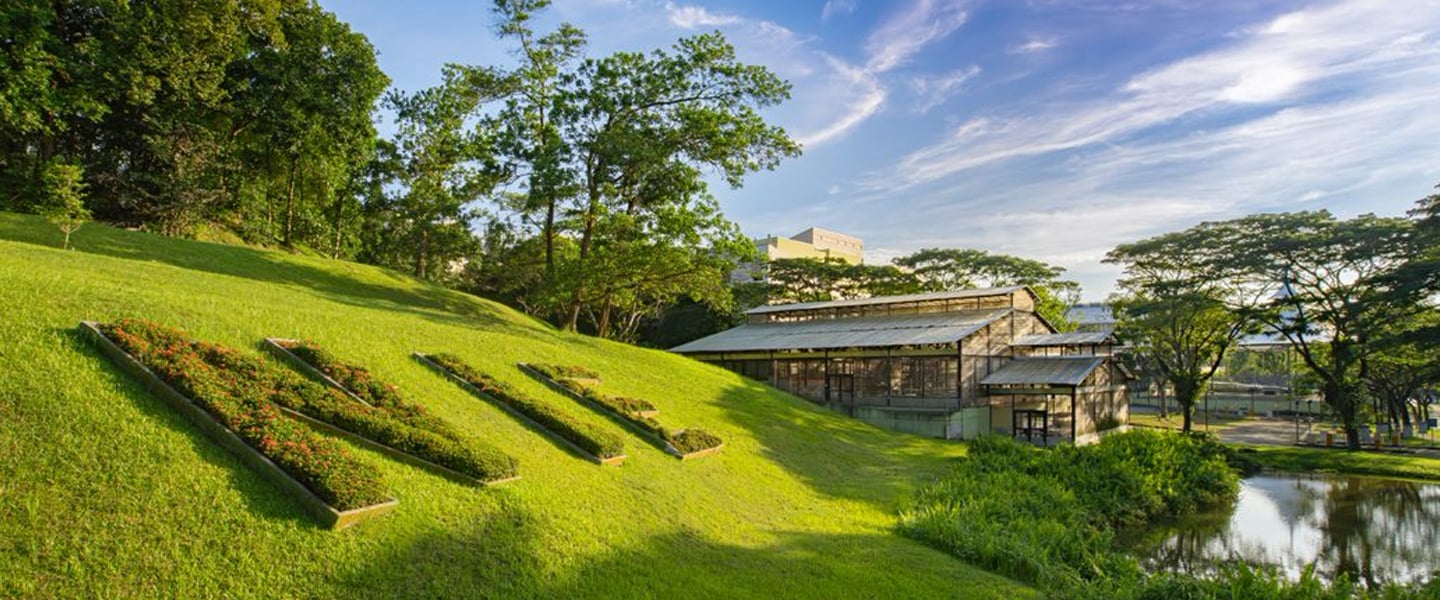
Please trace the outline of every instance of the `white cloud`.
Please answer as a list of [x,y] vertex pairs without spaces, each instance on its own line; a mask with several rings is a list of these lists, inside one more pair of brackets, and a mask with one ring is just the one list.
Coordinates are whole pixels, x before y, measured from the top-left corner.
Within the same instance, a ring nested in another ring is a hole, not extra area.
[[917,76],[911,79],[910,84],[912,88],[921,99],[916,108],[917,112],[925,113],[949,99],[964,89],[964,85],[970,80],[980,74],[981,69],[977,64],[971,66],[935,76]]
[[665,7],[669,21],[674,25],[684,29],[693,29],[703,27],[718,27],[732,25],[742,22],[740,17],[733,15],[713,13],[702,7],[691,5],[678,5],[671,2],[666,2]]
[[[865,182],[873,197],[892,198],[899,192],[913,199],[904,212],[884,213],[867,222],[866,235],[887,246],[910,249],[931,245],[975,247],[1027,256],[1062,265],[1085,286],[1087,299],[1104,298],[1118,270],[1099,261],[1114,245],[1197,224],[1257,212],[1327,208],[1343,216],[1361,213],[1400,214],[1436,180],[1434,158],[1440,151],[1440,59],[1440,13],[1394,18],[1364,12],[1365,6],[1343,4],[1279,19],[1236,36],[1233,45],[1144,72],[1108,97],[1082,104],[1031,103],[1017,107],[1015,115],[971,118],[946,136]],[[952,223],[964,226],[916,228],[915,223]],[[1269,72],[1274,82],[1255,75]]]
[[827,21],[834,16],[852,14],[856,8],[854,0],[827,0],[822,7],[821,17],[822,21]]
[[1040,53],[1054,48],[1058,46],[1059,42],[1058,38],[1050,37],[1036,37],[1032,36],[1025,42],[1012,47],[1007,51],[1011,54],[1031,54]]
[[[1223,116],[1253,105],[1283,106],[1304,100],[1313,92],[1345,92],[1359,86],[1374,85],[1375,74],[1406,69],[1425,69],[1437,59],[1437,45],[1425,32],[1440,30],[1440,13],[1424,14],[1360,0],[1281,16],[1264,26],[1240,33],[1230,46],[1166,65],[1138,75],[1110,95],[1091,102],[1053,105],[1019,105],[1010,116],[993,115],[964,123],[950,136],[903,158],[886,180],[910,185],[934,181],[985,164],[1103,144],[1121,143],[1136,134],[1186,118]],[[1440,85],[1436,79],[1395,82],[1406,88],[1418,88],[1420,84]]]
[[819,145],[839,138],[880,111],[890,93],[881,79],[883,75],[901,67],[927,46],[946,37],[962,26],[968,18],[964,3],[953,0],[917,0],[913,4],[884,21],[868,36],[865,46],[866,59],[863,65],[854,65],[828,55],[824,58],[833,71],[825,98],[835,98],[832,105],[839,112],[813,130],[798,137],[807,146]]
[[869,57],[866,68],[872,72],[883,73],[902,65],[927,45],[944,38],[962,26],[968,18],[964,3],[951,0],[918,0],[909,9],[892,16],[869,36],[865,48]]

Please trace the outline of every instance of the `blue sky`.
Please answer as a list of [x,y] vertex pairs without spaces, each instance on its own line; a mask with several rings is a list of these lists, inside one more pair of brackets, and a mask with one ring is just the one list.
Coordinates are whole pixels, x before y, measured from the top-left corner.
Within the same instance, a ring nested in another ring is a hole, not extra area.
[[[1099,300],[1111,291],[1118,270],[1099,261],[1114,245],[1208,221],[1253,213],[1326,208],[1342,216],[1402,213],[1440,181],[1440,2],[1425,0],[1276,1],[898,0],[763,1],[759,0],[557,0],[539,26],[566,20],[588,31],[591,56],[667,46],[680,37],[718,29],[734,44],[743,60],[767,66],[794,84],[792,100],[766,115],[805,145],[805,156],[750,178],[741,190],[712,184],[727,214],[753,236],[789,235],[815,225],[863,237],[871,263],[926,247],[969,247],[1020,255],[1061,265],[1084,286],[1086,299]],[[445,62],[508,64],[513,59],[493,35],[488,1],[393,3],[384,0],[322,0],[323,5],[369,37],[397,88],[433,86]]]

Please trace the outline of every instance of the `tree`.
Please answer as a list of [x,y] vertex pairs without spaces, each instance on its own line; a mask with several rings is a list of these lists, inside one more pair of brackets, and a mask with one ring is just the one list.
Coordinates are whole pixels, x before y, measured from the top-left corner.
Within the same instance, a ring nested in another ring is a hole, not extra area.
[[1062,331],[1073,328],[1066,315],[1079,299],[1079,283],[1060,278],[1065,269],[1035,260],[1001,254],[993,254],[982,250],[929,248],[895,259],[894,263],[913,272],[918,278],[924,291],[943,291],[1018,285],[1029,286],[1038,296],[1037,313]]
[[672,52],[624,53],[584,61],[574,73],[564,77],[564,90],[552,116],[572,159],[580,193],[575,214],[579,248],[564,280],[570,300],[561,324],[575,330],[581,315],[592,303],[600,302],[601,322],[616,299],[613,291],[635,285],[648,276],[644,267],[622,271],[602,269],[603,265],[624,263],[611,253],[624,253],[628,244],[672,229],[670,223],[717,223],[717,227],[697,227],[700,236],[660,237],[696,247],[711,246],[718,257],[743,256],[749,242],[741,243],[733,226],[723,227],[703,208],[706,186],[703,169],[714,169],[732,186],[738,187],[749,172],[774,168],[782,159],[800,154],[799,146],[780,128],[767,124],[757,111],[789,98],[789,85],[764,68],[738,63],[733,49],[718,32],[679,40]]
[[1249,324],[1247,317],[1230,306],[1246,289],[1216,261],[1224,248],[1213,243],[1209,228],[1202,226],[1186,231],[1166,234],[1115,248],[1107,256],[1104,262],[1123,265],[1124,273],[1117,285],[1119,291],[1110,301],[1117,318],[1118,335],[1131,343],[1143,364],[1172,388],[1183,419],[1183,431],[1191,431],[1195,404]]
[[1216,254],[1216,263],[1224,272],[1244,275],[1261,300],[1249,311],[1270,330],[1283,336],[1317,379],[1325,401],[1342,422],[1350,449],[1359,449],[1359,416],[1363,405],[1362,368],[1389,324],[1404,321],[1421,308],[1419,304],[1395,301],[1390,282],[1414,252],[1411,220],[1363,215],[1347,220],[1337,220],[1326,211],[1257,215],[1201,226]]
[[549,6],[549,0],[497,0],[495,7],[499,36],[516,40],[521,65],[505,77],[510,91],[501,110],[488,121],[499,134],[498,151],[508,163],[506,171],[518,174],[524,182],[523,200],[520,205],[521,214],[543,213],[541,235],[543,242],[546,275],[554,276],[558,207],[562,201],[576,194],[575,173],[568,163],[573,149],[566,144],[555,121],[556,106],[562,99],[560,86],[573,62],[579,58],[586,45],[585,33],[566,22],[547,34],[538,37],[530,26],[533,14]]
[[491,192],[498,180],[489,133],[470,119],[480,105],[499,96],[502,81],[493,69],[447,65],[443,84],[411,94],[392,92],[385,101],[395,111],[398,128],[394,147],[395,157],[385,162],[396,165],[398,189],[367,210],[377,222],[371,225],[365,257],[372,262],[405,269],[421,279],[443,279],[451,277],[479,246],[470,228],[476,215],[471,205]]
[[42,181],[43,197],[37,207],[39,214],[57,226],[64,234],[63,249],[70,249],[70,235],[90,219],[91,215],[84,203],[84,191],[83,170],[77,165],[53,162],[46,167]]

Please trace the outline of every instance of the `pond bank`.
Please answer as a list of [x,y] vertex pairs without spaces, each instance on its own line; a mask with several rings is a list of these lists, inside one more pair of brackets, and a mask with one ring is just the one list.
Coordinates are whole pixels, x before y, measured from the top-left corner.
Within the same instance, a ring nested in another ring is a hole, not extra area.
[[1440,459],[1418,454],[1373,453],[1360,451],[1355,452],[1332,448],[1285,447],[1241,447],[1237,449],[1241,455],[1258,463],[1266,470],[1297,473],[1322,473],[1360,475],[1430,481],[1440,481]]

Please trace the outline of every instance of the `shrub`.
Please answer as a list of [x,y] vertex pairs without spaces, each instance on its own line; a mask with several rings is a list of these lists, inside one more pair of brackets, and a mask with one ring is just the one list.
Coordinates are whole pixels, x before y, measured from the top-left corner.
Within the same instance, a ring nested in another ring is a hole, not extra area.
[[561,365],[541,363],[529,365],[548,377],[555,380],[582,379],[600,379],[600,375],[595,371],[586,367],[575,365]]
[[396,386],[382,382],[374,378],[366,368],[341,361],[311,341],[286,341],[279,344],[298,358],[331,378],[353,394],[392,417],[413,426],[453,438],[458,437],[448,423],[430,414],[421,406],[405,401],[400,395]]
[[376,468],[360,461],[339,445],[282,416],[272,400],[275,394],[265,380],[254,376],[264,370],[227,348],[191,340],[183,332],[141,320],[124,319],[100,327],[102,332],[168,384],[188,397],[222,424],[331,506],[342,511],[383,502],[388,499]]
[[1135,431],[1109,437],[1097,445],[1042,450],[996,435],[972,442],[967,459],[960,460],[952,472],[920,490],[901,514],[900,531],[979,566],[1039,586],[1049,597],[1106,599],[1341,598],[1433,598],[1440,583],[1364,590],[1343,579],[1327,585],[1308,573],[1292,583],[1273,570],[1235,564],[1208,575],[1142,572],[1135,558],[1112,549],[1114,528],[1140,525],[1158,517],[1191,512],[1202,506],[1234,499],[1239,479],[1227,461],[1233,453],[1209,436]]
[[673,447],[682,454],[688,454],[718,447],[723,443],[719,437],[699,429],[689,429],[671,433],[664,439]]
[[624,419],[664,442],[681,454],[688,454],[720,446],[723,442],[719,437],[702,430],[694,429],[675,431],[668,430],[657,421],[645,414],[658,412],[654,405],[643,399],[608,395],[571,379],[560,378],[557,374],[567,372],[581,372],[594,373],[579,367],[562,367],[542,365],[529,365],[557,384],[601,406],[614,415]]
[[580,421],[554,407],[538,401],[481,372],[477,371],[457,357],[449,354],[429,355],[429,360],[468,383],[479,391],[496,399],[585,451],[602,459],[617,457],[623,455],[623,442],[620,437]]

